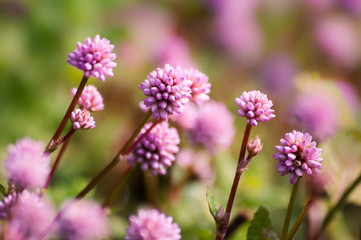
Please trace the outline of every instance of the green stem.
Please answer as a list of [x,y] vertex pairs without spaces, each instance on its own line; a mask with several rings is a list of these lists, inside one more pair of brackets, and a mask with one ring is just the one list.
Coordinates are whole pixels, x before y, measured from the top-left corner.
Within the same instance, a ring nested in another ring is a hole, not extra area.
[[64,129],[71,115],[71,113],[74,109],[78,102],[81,95],[88,80],[88,78],[83,75],[82,79],[77,89],[77,91],[72,100],[61,122],[58,127],[53,136],[49,142],[45,150],[45,153],[49,153],[48,154],[55,150],[55,149],[52,148],[52,144],[56,141],[57,141]]
[[287,236],[286,240],[291,240],[293,238],[301,224],[308,211],[310,206],[312,202],[312,200],[311,200],[307,202],[307,203],[296,220]]
[[[119,177],[113,187],[108,196],[105,200],[102,205],[103,207],[104,208],[110,205],[114,200],[118,193],[122,188],[124,185],[126,181],[130,176],[130,174],[129,174],[133,168],[132,168],[128,165],[121,175]],[[134,172],[133,170],[132,172]]]
[[285,240],[286,239],[289,227],[292,214],[295,203],[295,201],[298,189],[300,179],[299,177],[297,181],[293,186],[292,192],[291,194],[289,203],[285,219],[283,227],[282,235],[281,240]]
[[252,125],[247,123],[244,134],[241,148],[237,166],[235,175],[230,194],[228,200],[226,209],[223,222],[220,225],[220,229],[218,229],[218,233],[216,237],[216,240],[221,240],[223,239],[225,235],[227,230],[230,217],[237,189],[243,170],[242,169],[243,164],[242,164],[245,158],[245,155],[248,141],[252,127]]
[[319,230],[318,234],[315,236],[321,236],[321,235],[324,231],[336,213],[345,203],[349,195],[351,194],[358,184],[360,184],[361,180],[361,172],[358,177],[350,184],[344,192],[341,197],[335,205],[331,208],[330,208],[325,217],[321,227]]

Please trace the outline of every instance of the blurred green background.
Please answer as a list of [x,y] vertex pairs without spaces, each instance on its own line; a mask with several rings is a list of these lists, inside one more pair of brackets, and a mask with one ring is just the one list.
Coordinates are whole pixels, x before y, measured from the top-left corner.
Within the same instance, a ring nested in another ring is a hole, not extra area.
[[[193,65],[208,75],[212,85],[211,98],[224,103],[235,116],[236,135],[232,147],[217,153],[212,160],[216,181],[210,186],[219,204],[226,205],[246,121],[237,115],[237,107],[234,101],[242,92],[257,89],[267,93],[274,103],[277,118],[254,128],[251,135],[259,134],[264,145],[262,153],[256,157],[242,177],[233,212],[251,219],[256,209],[261,205],[269,209],[276,232],[280,232],[291,189],[287,176],[281,177],[275,169],[276,161],[271,157],[284,134],[301,125],[290,120],[292,105],[299,92],[326,90],[336,102],[332,109],[341,114],[337,118],[337,128],[320,143],[325,161],[324,171],[331,175],[322,198],[322,205],[327,206],[335,201],[345,187],[360,172],[360,138],[359,95],[361,87],[360,49],[355,47],[352,41],[359,43],[360,27],[359,15],[350,12],[340,3],[321,10],[306,1],[257,1],[243,5],[232,11],[225,6],[227,1],[195,0],[176,1],[68,0],[59,1],[53,0],[0,0],[0,154],[1,160],[5,159],[7,145],[25,136],[47,143],[57,127],[71,100],[70,89],[77,86],[83,73],[66,63],[67,54],[74,50],[77,42],[98,34],[109,39],[115,46],[118,66],[114,70],[114,77],[106,79],[104,83],[92,78],[88,81],[96,86],[104,97],[105,109],[94,114],[97,127],[89,131],[76,132],[50,187],[49,195],[58,207],[63,200],[73,197],[106,163],[110,161],[143,116],[138,104],[144,97],[138,86],[152,70],[168,61],[186,65]],[[183,239],[206,239],[214,228],[205,197],[206,184],[199,181],[190,181],[182,187],[177,187],[177,181],[182,181],[184,170],[174,166],[165,177],[156,177],[136,172],[114,204],[114,212],[110,215],[113,231],[112,239],[123,239],[128,222],[127,218],[142,206],[154,206],[174,217],[181,227]],[[352,24],[356,37],[352,40],[336,39],[336,46],[347,44],[348,48],[339,50],[342,54],[333,53],[329,43],[320,44],[314,37],[314,27],[324,19],[342,17]],[[355,193],[351,201],[333,223],[328,239],[356,239],[360,230],[361,208],[360,195]],[[265,67],[277,54],[286,55],[295,66],[290,74],[281,72],[279,79],[286,75],[286,82],[272,80],[268,82]],[[109,190],[113,179],[119,174],[124,166],[120,164],[89,196],[100,201]],[[346,83],[354,96],[352,106],[340,89],[338,82]],[[230,239],[245,239],[249,222],[245,222]],[[295,211],[300,211],[309,187],[304,183]],[[319,77],[300,77],[294,81],[303,72],[317,72]],[[306,223],[295,239],[305,239]],[[179,43],[167,42],[174,37],[182,39]],[[190,146],[185,137],[181,146]],[[352,55],[343,58],[345,50]],[[7,185],[5,176],[0,183]],[[227,36],[232,31],[241,33]]]

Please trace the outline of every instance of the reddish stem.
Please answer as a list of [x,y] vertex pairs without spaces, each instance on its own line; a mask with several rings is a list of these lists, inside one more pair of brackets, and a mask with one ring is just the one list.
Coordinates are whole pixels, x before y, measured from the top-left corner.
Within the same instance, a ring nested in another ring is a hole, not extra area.
[[223,222],[220,227],[219,231],[216,237],[216,240],[221,240],[223,239],[225,235],[227,230],[230,217],[232,208],[236,193],[239,182],[240,179],[243,171],[243,162],[245,158],[245,155],[248,141],[252,127],[252,125],[248,124],[247,124],[245,130],[241,148],[239,157],[236,171],[230,194],[229,196]]
[[53,136],[49,142],[45,150],[45,153],[51,153],[52,149],[50,149],[50,147],[53,143],[57,141],[64,129],[69,119],[70,119],[71,113],[74,109],[77,104],[80,97],[87,82],[88,78],[83,75],[82,79],[78,87],[77,91],[70,104],[61,122],[58,127]]

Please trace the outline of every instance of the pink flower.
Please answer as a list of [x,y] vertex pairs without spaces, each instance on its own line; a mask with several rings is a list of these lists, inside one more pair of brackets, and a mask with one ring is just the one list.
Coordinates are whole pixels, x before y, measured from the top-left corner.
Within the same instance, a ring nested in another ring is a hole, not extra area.
[[161,119],[167,120],[169,114],[173,114],[173,112],[181,114],[183,111],[183,106],[188,102],[191,97],[191,91],[190,87],[193,81],[187,80],[185,74],[179,66],[175,69],[168,64],[166,64],[163,69],[159,68],[149,74],[147,79],[142,83],[141,83],[139,87],[144,93],[148,97],[144,99],[145,106],[150,107],[152,112],[155,119]]
[[[177,122],[186,129],[190,139],[193,144],[201,144],[207,147],[210,152],[214,153],[221,149],[229,147],[232,143],[235,130],[233,125],[234,121],[234,118],[225,105],[219,102],[210,101],[199,107],[195,105],[188,104],[184,113],[178,116]],[[217,114],[217,117],[214,115]]]
[[14,183],[17,189],[30,188],[38,188],[42,187],[50,171],[49,163],[50,159],[48,155],[44,153],[44,146],[42,142],[38,142],[34,141],[27,137],[18,140],[15,145],[8,145],[8,154],[5,160],[5,167],[9,175],[10,181]]
[[104,239],[108,237],[110,233],[109,224],[105,213],[103,209],[96,203],[90,200],[76,200],[67,204],[60,221],[59,234],[62,238],[70,240],[89,240]]
[[139,211],[137,216],[133,215],[129,217],[130,225],[127,230],[127,235],[125,240],[180,240],[181,238],[180,232],[181,231],[177,223],[173,223],[173,218],[167,216],[155,209],[150,210],[139,210]]
[[260,153],[263,147],[263,144],[262,144],[260,139],[258,135],[254,138],[249,140],[247,147],[247,149],[249,153],[252,157],[256,156],[259,152]]
[[117,64],[113,61],[116,57],[115,53],[111,53],[114,48],[114,45],[110,44],[110,41],[104,38],[101,40],[99,35],[96,35],[92,41],[89,37],[85,39],[85,43],[83,44],[79,42],[77,44],[77,49],[74,50],[73,53],[69,53],[67,62],[71,65],[76,67],[84,72],[84,76],[88,77],[92,76],[104,82],[106,77],[113,77],[113,69]]
[[337,106],[333,99],[328,96],[319,95],[312,93],[306,92],[296,96],[295,101],[290,110],[292,115],[295,120],[295,125],[304,130],[310,133],[315,138],[320,141],[326,140],[335,134],[339,127],[338,112]]
[[357,25],[349,19],[345,17],[336,17],[330,18],[323,19],[316,24],[315,29],[315,37],[318,44],[321,49],[336,63],[347,69],[353,68],[360,56],[360,45],[359,47],[360,38],[357,31],[358,31]]
[[[78,104],[82,109],[86,109],[93,112],[94,111],[99,111],[104,109],[103,99],[101,95],[98,91],[96,87],[92,85],[88,85],[87,87],[86,85],[79,99]],[[74,96],[75,96],[77,89],[78,88],[73,88],[70,93]]]
[[206,102],[210,99],[208,95],[210,92],[211,85],[208,81],[208,76],[203,73],[198,71],[198,70],[191,68],[190,69],[186,71],[186,77],[193,82],[191,86],[192,96],[191,100],[199,105],[201,105]]
[[[143,139],[135,148],[132,153],[128,158],[128,163],[134,167],[137,163],[141,164],[141,169],[144,171],[148,169],[155,175],[158,174],[164,175],[166,172],[166,167],[170,167],[175,158],[174,154],[176,154],[179,150],[178,145],[180,142],[179,136],[177,130],[174,128],[169,128],[167,122],[162,122],[154,127]],[[152,123],[148,123],[142,129],[139,136],[147,131],[151,127]]]
[[91,118],[90,112],[86,109],[80,110],[82,109],[77,109],[71,113],[71,120],[73,123],[73,128],[76,129],[80,129],[84,130],[94,128],[95,126],[95,122],[93,118],[92,116]]
[[54,217],[54,210],[52,206],[46,201],[35,194],[25,190],[19,194],[16,202],[11,210],[11,219],[7,226],[5,239],[14,240],[22,239],[23,240],[33,240],[42,233]]
[[272,156],[278,161],[277,167],[276,165],[277,170],[282,176],[289,173],[290,184],[295,184],[298,178],[302,177],[304,172],[305,174],[310,175],[318,174],[321,168],[321,164],[323,160],[320,156],[322,149],[316,147],[316,142],[312,140],[312,136],[307,133],[304,134],[301,132],[293,130],[291,133],[285,133],[285,139],[280,140],[281,145],[274,148],[279,152]]
[[238,98],[236,98],[236,103],[241,109],[237,111],[239,115],[247,118],[247,123],[256,126],[258,122],[264,122],[269,120],[275,117],[274,112],[272,108],[273,104],[271,100],[268,100],[267,95],[262,93],[259,91],[254,90],[249,92],[245,92]]
[[206,151],[198,152],[193,151],[195,150],[189,149],[182,149],[177,156],[176,162],[180,167],[189,169],[195,176],[197,178],[203,182],[210,184],[214,181],[215,175],[214,170],[212,169],[210,156]]
[[14,192],[8,195],[3,197],[2,201],[0,201],[0,219],[6,219],[10,217],[10,215],[11,209],[16,202],[17,198],[17,192]]

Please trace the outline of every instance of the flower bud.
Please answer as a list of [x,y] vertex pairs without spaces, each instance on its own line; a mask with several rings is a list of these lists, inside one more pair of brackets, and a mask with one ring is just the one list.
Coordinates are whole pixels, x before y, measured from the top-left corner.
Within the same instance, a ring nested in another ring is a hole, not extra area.
[[260,152],[261,152],[263,145],[262,143],[261,145],[261,141],[258,135],[256,137],[252,139],[248,142],[247,149],[251,157],[257,156],[256,155]]

